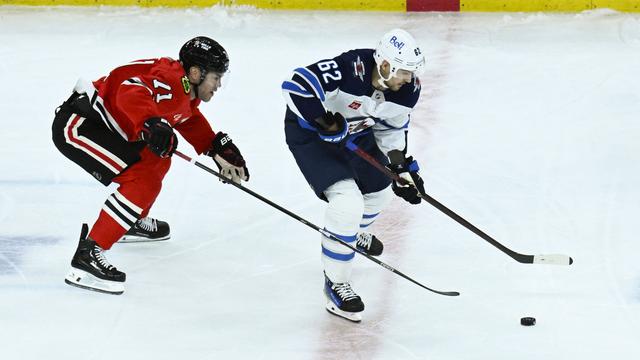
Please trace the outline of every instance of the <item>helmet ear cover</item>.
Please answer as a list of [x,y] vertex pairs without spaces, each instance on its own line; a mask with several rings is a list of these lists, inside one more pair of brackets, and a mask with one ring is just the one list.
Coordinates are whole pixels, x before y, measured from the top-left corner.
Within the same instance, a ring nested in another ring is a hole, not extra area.
[[[192,65],[187,68],[185,65],[185,71],[187,75],[188,80],[196,87],[202,83],[209,72],[208,70],[199,65]],[[191,76],[191,68],[195,68],[199,70],[199,80],[196,82],[191,81],[192,77]]]

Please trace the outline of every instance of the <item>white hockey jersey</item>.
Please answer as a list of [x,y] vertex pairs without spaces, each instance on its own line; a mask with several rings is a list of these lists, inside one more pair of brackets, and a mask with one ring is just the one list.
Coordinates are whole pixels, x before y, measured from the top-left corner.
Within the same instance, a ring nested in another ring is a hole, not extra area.
[[314,119],[322,117],[325,112],[337,112],[344,116],[349,123],[350,133],[358,132],[368,128],[372,128],[378,146],[385,155],[391,150],[404,150],[406,146],[406,133],[410,120],[410,114],[417,102],[421,89],[419,79],[414,76],[413,81],[403,86],[397,91],[381,91],[373,88],[371,71],[375,71],[374,49],[355,49],[344,53],[332,59],[322,60],[309,66],[295,69],[291,78],[283,82],[282,90],[289,109],[297,115],[299,125],[310,130],[316,130]]

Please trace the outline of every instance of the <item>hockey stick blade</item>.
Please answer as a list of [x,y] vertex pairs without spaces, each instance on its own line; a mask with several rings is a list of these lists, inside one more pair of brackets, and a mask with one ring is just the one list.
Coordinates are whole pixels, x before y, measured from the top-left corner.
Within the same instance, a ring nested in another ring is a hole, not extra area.
[[573,259],[567,255],[559,254],[542,254],[540,255],[535,255],[533,261],[534,264],[540,264],[561,265],[569,265],[573,264]]
[[461,294],[456,291],[442,291],[430,288],[424,285],[399,271],[387,264],[378,259],[355,247],[347,243],[336,237],[332,234],[328,232],[323,229],[317,229],[317,231],[326,236],[346,247],[347,247],[379,265],[395,274],[400,276],[413,283],[425,289],[434,293],[446,296],[458,296]]
[[442,291],[434,289],[427,287],[416,281],[406,276],[400,272],[390,267],[381,261],[379,264],[383,267],[392,272],[404,278],[425,289],[434,293],[445,296],[459,296],[460,294],[459,292],[455,291]]
[[572,257],[562,254],[548,254],[530,255],[522,254],[511,251],[506,253],[515,260],[520,263],[527,264],[533,264],[556,265],[572,265],[573,261]]

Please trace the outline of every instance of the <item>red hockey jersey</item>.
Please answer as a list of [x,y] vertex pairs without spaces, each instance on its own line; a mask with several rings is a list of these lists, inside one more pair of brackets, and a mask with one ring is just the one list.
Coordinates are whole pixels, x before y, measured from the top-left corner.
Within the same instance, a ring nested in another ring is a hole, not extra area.
[[200,154],[209,149],[215,133],[208,122],[198,109],[199,99],[190,100],[191,87],[183,67],[178,61],[168,58],[139,60],[115,69],[107,76],[92,82],[98,93],[97,105],[111,124],[111,128],[119,133],[129,141],[138,141],[144,123],[148,118],[159,117],[164,119],[186,139],[195,149]]

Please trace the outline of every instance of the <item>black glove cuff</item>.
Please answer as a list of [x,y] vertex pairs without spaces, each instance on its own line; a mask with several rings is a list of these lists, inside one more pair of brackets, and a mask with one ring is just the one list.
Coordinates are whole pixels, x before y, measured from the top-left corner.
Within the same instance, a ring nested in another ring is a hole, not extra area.
[[232,140],[229,135],[223,132],[217,132],[212,141],[212,147],[207,155],[212,156],[216,154],[221,154],[224,150],[224,149],[232,144]]
[[205,154],[215,159],[215,155],[218,155],[231,164],[238,167],[245,167],[246,165],[245,161],[240,151],[236,145],[232,141],[228,134],[222,132],[218,132],[215,136],[212,142],[211,150]]
[[[347,122],[341,114],[336,112],[336,113],[327,112],[320,118],[316,119],[318,134],[320,138],[324,141],[331,143],[339,143],[348,136],[348,127]],[[328,130],[328,128],[338,125],[335,130]]]

